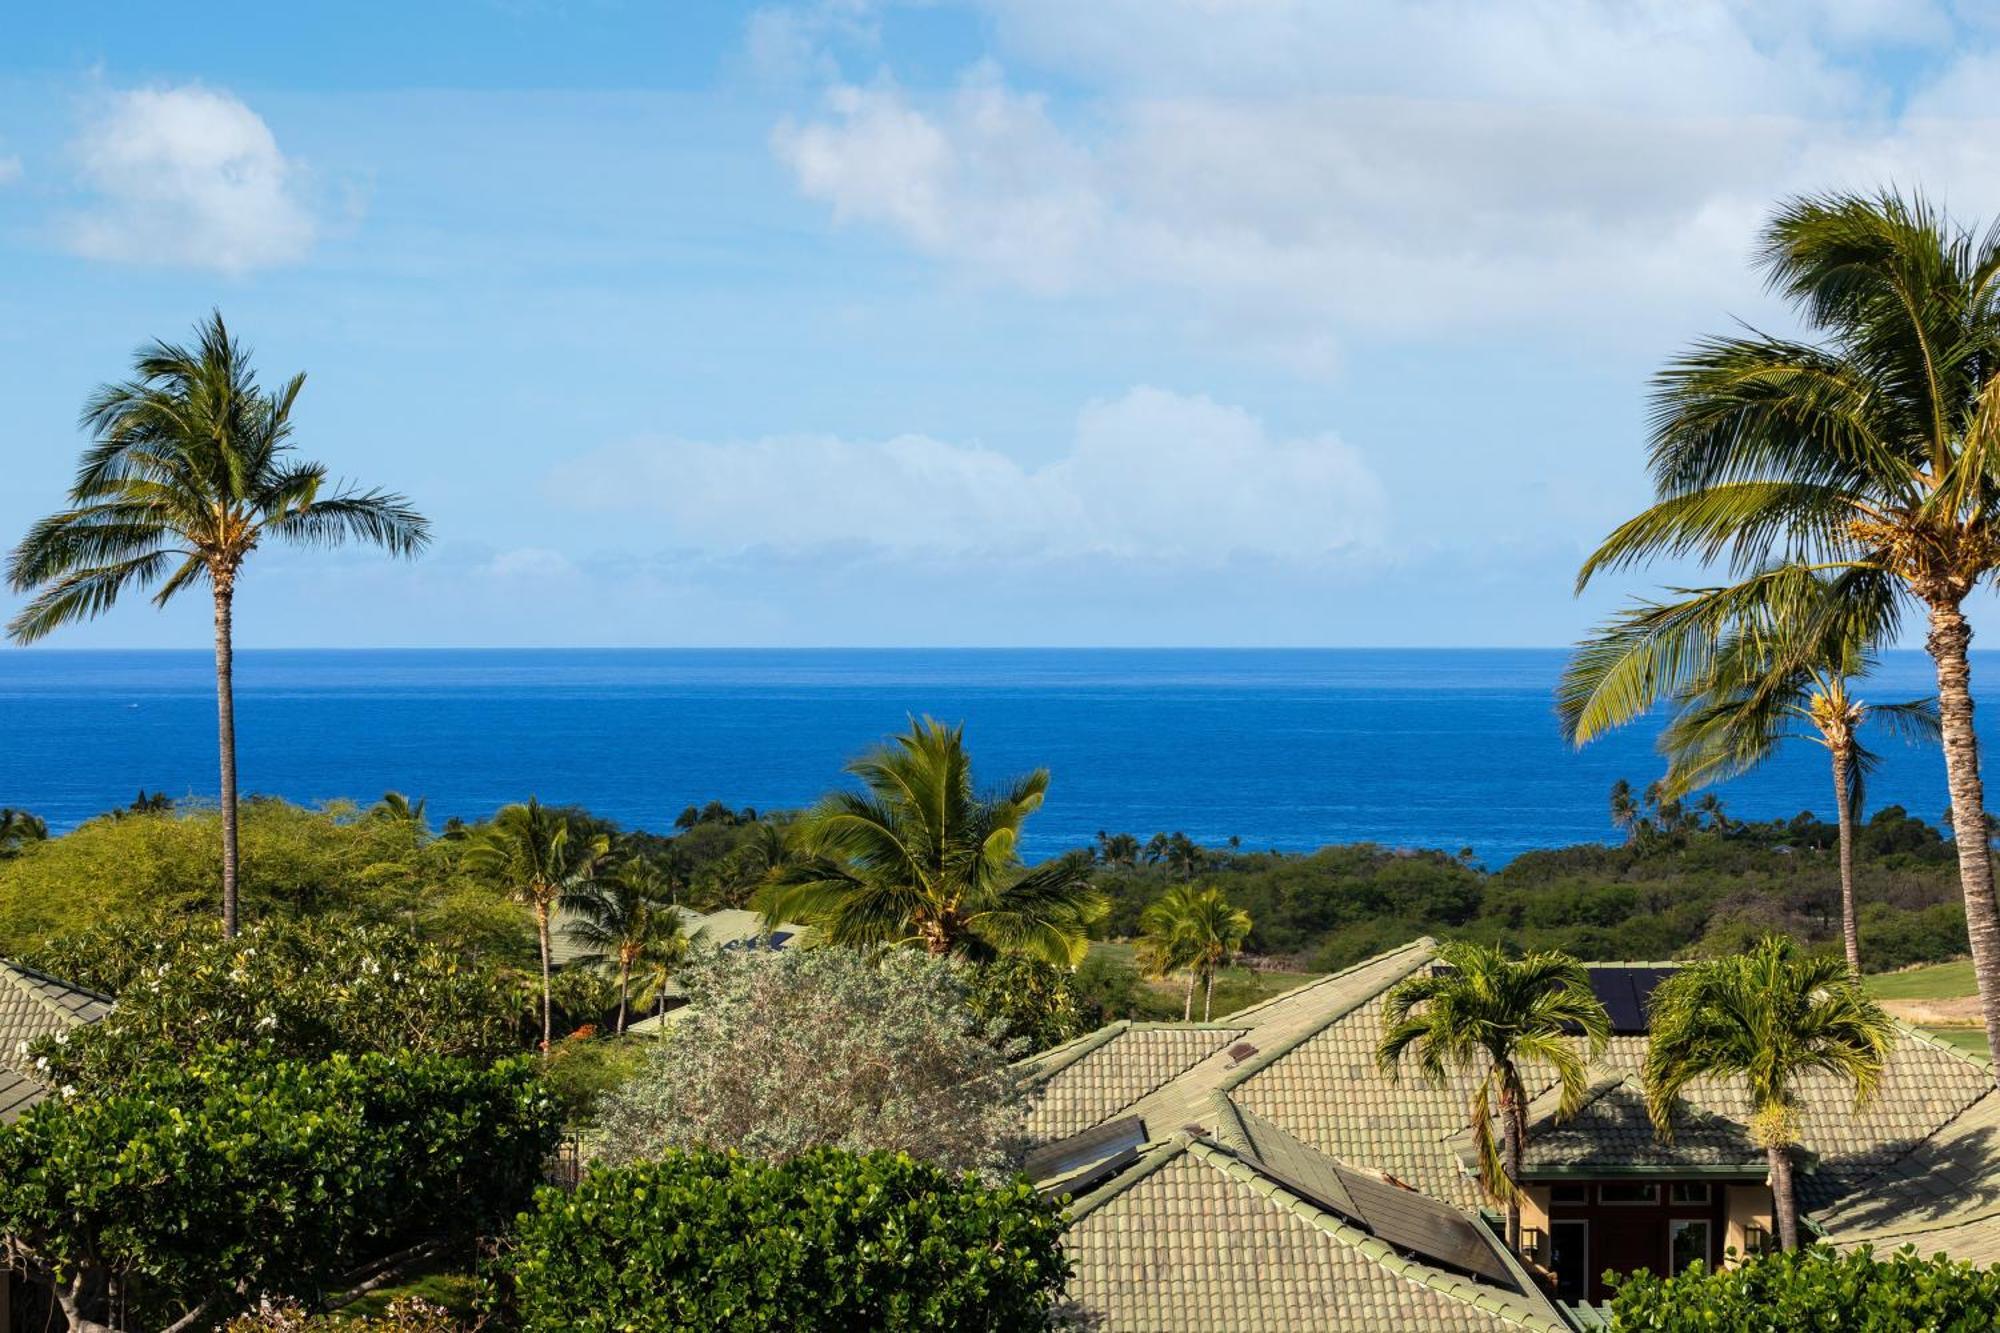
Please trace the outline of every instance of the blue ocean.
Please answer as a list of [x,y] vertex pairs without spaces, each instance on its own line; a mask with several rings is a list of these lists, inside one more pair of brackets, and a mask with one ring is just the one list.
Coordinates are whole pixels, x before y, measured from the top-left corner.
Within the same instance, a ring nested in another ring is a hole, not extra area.
[[[964,724],[977,762],[990,780],[1038,765],[1053,771],[1050,797],[1023,850],[1033,859],[1090,841],[1097,831],[1183,831],[1201,843],[1296,850],[1361,839],[1398,847],[1470,848],[1489,866],[1532,848],[1611,838],[1606,789],[1620,776],[1641,785],[1660,773],[1651,727],[1637,727],[1575,753],[1561,741],[1551,706],[1562,650],[1044,650],[240,651],[236,662],[242,789],[308,802],[374,799],[389,788],[428,798],[432,817],[483,817],[510,800],[577,803],[626,826],[665,830],[681,808],[713,799],[765,809],[803,805],[842,781],[842,764],[921,713]],[[131,799],[140,788],[210,798],[216,792],[213,669],[207,653],[29,650],[0,652],[0,805],[34,810],[59,830]],[[1761,819],[1831,809],[1825,752],[1803,740],[1721,791],[1732,817]],[[1880,737],[1884,762],[1870,793],[1935,821],[1947,803],[1939,753]],[[1929,659],[1911,651],[1889,655],[1863,696],[1889,702],[1930,692]],[[1974,682],[2000,682],[2000,654],[1975,659]],[[2000,708],[1986,704],[1983,731],[2000,725]]]

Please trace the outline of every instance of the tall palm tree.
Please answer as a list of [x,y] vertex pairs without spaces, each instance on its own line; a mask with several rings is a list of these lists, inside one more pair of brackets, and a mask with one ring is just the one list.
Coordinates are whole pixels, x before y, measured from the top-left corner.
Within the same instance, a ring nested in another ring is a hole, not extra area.
[[[696,944],[703,940],[706,931],[701,927],[689,928],[687,918],[671,905],[659,918],[656,929],[644,949],[635,960],[633,974],[640,984],[633,1001],[635,1008],[653,1007],[656,1017],[664,1017],[669,984]],[[664,1025],[661,1025],[659,1036],[664,1036]]]
[[987,795],[976,789],[961,727],[944,726],[926,717],[885,745],[847,766],[866,790],[833,792],[798,820],[793,836],[806,859],[781,871],[757,896],[769,922],[793,920],[819,925],[831,942],[864,947],[917,944],[932,953],[986,957],[998,952],[1017,952],[1074,967],[1087,950],[1087,926],[1104,913],[1104,904],[1090,884],[1088,860],[1072,855],[1026,869],[1016,853],[1022,827],[1044,799],[1050,775],[1039,769]]
[[1182,885],[1170,889],[1141,913],[1140,963],[1151,975],[1162,976],[1185,970],[1188,980],[1183,1021],[1191,1019],[1192,996],[1198,980],[1204,987],[1204,1022],[1212,1020],[1212,998],[1216,973],[1236,956],[1254,925],[1248,912],[1230,905],[1219,888]]
[[[1689,590],[1672,603],[1643,602],[1613,618],[1576,652],[1558,689],[1558,712],[1567,738],[1580,745],[1667,702],[1674,712],[1659,741],[1669,765],[1660,793],[1668,800],[1701,786],[1737,776],[1760,764],[1787,738],[1807,736],[1829,752],[1837,817],[1843,936],[1848,965],[1858,974],[1861,966],[1855,905],[1854,838],[1868,774],[1879,759],[1861,740],[1864,724],[1877,722],[1912,738],[1936,734],[1936,705],[1929,699],[1870,705],[1858,698],[1855,682],[1874,667],[1873,643],[1893,616],[1893,608],[1866,600],[1883,589],[1871,583],[1856,591],[1844,577],[1787,565],[1732,587]],[[1711,792],[1700,806],[1720,825],[1720,803]]]
[[1817,342],[1754,333],[1702,340],[1656,378],[1651,454],[1656,503],[1614,531],[1580,570],[1579,587],[1601,572],[1662,556],[1726,562],[1739,578],[1795,561],[1844,576],[1861,601],[1912,599],[1926,614],[1967,925],[1988,1037],[2000,1050],[2000,909],[1996,904],[1970,689],[1965,599],[2000,563],[2000,227],[1977,237],[1923,200],[1886,193],[1797,199],[1784,205],[1764,231],[1760,263],[1770,283],[1817,333]]
[[7,627],[16,642],[35,642],[64,624],[102,614],[128,589],[158,586],[151,600],[162,606],[184,590],[206,582],[212,595],[217,688],[224,929],[234,936],[238,921],[238,809],[233,681],[233,597],[246,557],[267,540],[322,546],[360,539],[399,555],[414,555],[429,543],[428,522],[395,493],[342,487],[327,492],[325,466],[293,458],[291,413],[306,377],[296,374],[273,392],[259,386],[247,350],[230,336],[218,312],[198,328],[191,348],[158,342],[136,353],[133,378],[99,387],[86,402],[81,422],[92,435],[69,493],[71,507],[37,522],[11,554],[7,574],[14,591],[36,593]]
[[387,821],[413,825],[427,832],[429,827],[427,812],[427,798],[419,798],[414,801],[402,793],[388,790],[369,812],[371,817]]
[[1099,859],[1107,866],[1115,868],[1131,868],[1136,865],[1140,854],[1140,843],[1131,833],[1110,834],[1100,830],[1097,839]]
[[532,912],[537,932],[541,970],[542,1050],[547,1051],[552,1043],[552,1008],[551,917],[557,907],[576,907],[586,901],[589,884],[610,848],[608,836],[577,837],[567,812],[545,807],[532,797],[527,803],[505,806],[465,853],[465,864],[494,878]]
[[1752,1136],[1766,1150],[1780,1243],[1787,1251],[1798,1246],[1798,1225],[1791,1150],[1799,1142],[1800,1078],[1817,1070],[1854,1084],[1856,1109],[1864,1106],[1877,1086],[1895,1037],[1895,1025],[1862,988],[1858,979],[1837,957],[1804,955],[1787,939],[1769,935],[1747,953],[1690,964],[1660,983],[1650,1000],[1650,1039],[1642,1073],[1650,1115],[1661,1136],[1671,1139],[1674,1113],[1684,1088],[1700,1078],[1736,1078],[1744,1081],[1753,1111]]
[[[1520,1248],[1520,1173],[1527,1142],[1528,1093],[1519,1068],[1524,1061],[1538,1061],[1553,1069],[1560,1089],[1558,1116],[1569,1116],[1581,1106],[1588,1087],[1587,1060],[1600,1056],[1610,1037],[1610,1018],[1593,990],[1586,967],[1562,953],[1531,953],[1517,960],[1496,947],[1453,941],[1437,949],[1437,967],[1415,973],[1392,988],[1386,996],[1383,1031],[1376,1050],[1377,1065],[1392,1081],[1398,1078],[1404,1053],[1412,1053],[1422,1074],[1440,1086],[1453,1071],[1477,1075],[1468,1106],[1483,1186],[1488,1195],[1505,1206],[1507,1244]],[[1496,1143],[1493,1127],[1497,1118],[1500,1132]]]
[[625,862],[612,874],[596,882],[572,902],[573,919],[566,924],[566,933],[584,949],[581,961],[611,968],[616,977],[619,1001],[615,1032],[624,1034],[633,972],[650,954],[659,951],[664,939],[685,937],[679,909],[670,902],[665,877],[646,861],[636,859]]
[[1615,827],[1626,833],[1628,841],[1636,839],[1642,812],[1640,804],[1628,780],[1621,777],[1614,782],[1609,795],[1609,805],[1610,817]]

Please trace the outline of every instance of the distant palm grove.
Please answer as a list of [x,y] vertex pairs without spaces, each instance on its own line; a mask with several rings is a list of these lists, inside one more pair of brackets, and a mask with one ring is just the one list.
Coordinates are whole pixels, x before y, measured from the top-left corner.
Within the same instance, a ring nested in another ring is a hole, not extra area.
[[[1724,1084],[1745,1103],[1778,1250],[1809,1245],[1807,1091],[1870,1106],[1900,1038],[1874,974],[1970,956],[1981,1023],[2000,1046],[2000,927],[1969,682],[1967,599],[2000,563],[2000,230],[1976,237],[1921,200],[1888,195],[1794,200],[1766,228],[1759,263],[1810,335],[1710,337],[1672,358],[1653,384],[1653,502],[1590,555],[1578,587],[1654,561],[1700,565],[1708,582],[1640,598],[1576,647],[1550,719],[1577,746],[1646,717],[1663,718],[1658,765],[1605,792],[1605,840],[1527,854],[1491,870],[1468,850],[1342,845],[1293,855],[1151,829],[1115,829],[1040,863],[1022,857],[1023,833],[1062,789],[1059,772],[991,773],[974,764],[979,722],[922,715],[859,755],[824,755],[825,796],[801,810],[754,810],[707,791],[635,828],[526,790],[496,810],[431,811],[420,787],[309,807],[264,794],[236,765],[233,596],[261,545],[361,542],[407,558],[428,547],[431,525],[400,493],[339,483],[295,453],[292,416],[304,376],[267,388],[218,312],[186,344],[154,343],[84,405],[85,449],[67,499],[18,542],[7,575],[27,600],[8,633],[31,643],[145,590],[157,605],[199,586],[212,596],[220,777],[214,802],[146,793],[55,837],[26,801],[0,815],[0,993],[37,1022],[0,1063],[0,1304],[29,1287],[41,1327],[330,1331],[329,1314],[397,1290],[382,1329],[1067,1328],[1065,1243],[1068,1167],[1030,1178],[1028,1057],[1076,1059],[1154,1019],[1217,1079],[1258,1075],[1248,1023],[1298,1042],[1296,986],[1406,947],[1351,1077],[1449,1090],[1466,1168],[1511,1256],[1533,1265],[1530,1153],[1544,1132],[1600,1095],[1615,1022],[1586,962],[1649,959],[1645,1015],[1620,1014],[1618,1037],[1646,1036],[1631,1130],[1671,1146],[1698,1088]],[[1825,804],[1782,820],[1735,819],[1721,786],[1794,741],[1825,752]],[[1951,808],[1912,812],[1872,784],[1885,745],[1935,746]],[[1920,616],[1936,683],[1922,698],[1873,698],[1870,668]],[[1130,1135],[1092,1170],[1144,1147],[1136,1099],[1111,1123],[1045,1135],[1037,1150]],[[1818,1269],[1783,1255],[1767,1271],[1804,1282]],[[1676,1299],[1645,1279],[1630,1300]]]

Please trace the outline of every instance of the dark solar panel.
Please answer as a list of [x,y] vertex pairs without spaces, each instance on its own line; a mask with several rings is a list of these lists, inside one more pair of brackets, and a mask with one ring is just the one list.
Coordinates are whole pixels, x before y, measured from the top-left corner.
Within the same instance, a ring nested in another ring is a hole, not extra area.
[[779,931],[771,934],[769,938],[770,947],[774,949],[782,948],[793,936],[793,932]]
[[1516,1289],[1515,1280],[1486,1235],[1473,1222],[1453,1208],[1427,1196],[1338,1165],[1334,1168],[1367,1229],[1381,1241],[1442,1265]]
[[1034,1182],[1060,1182],[1063,1191],[1075,1193],[1137,1158],[1139,1148],[1147,1141],[1144,1123],[1139,1117],[1125,1117],[1045,1145],[1028,1154],[1022,1168]]
[[1608,1012],[1614,1033],[1623,1035],[1647,1033],[1648,1029],[1646,1006],[1653,989],[1673,969],[1653,967],[1600,967],[1589,968],[1593,990]]

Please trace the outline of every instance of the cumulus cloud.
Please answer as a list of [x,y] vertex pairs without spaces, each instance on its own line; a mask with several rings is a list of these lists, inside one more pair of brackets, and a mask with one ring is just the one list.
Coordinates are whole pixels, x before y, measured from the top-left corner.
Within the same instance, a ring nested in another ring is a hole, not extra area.
[[[1775,198],[1794,190],[1927,184],[1967,211],[2000,207],[2000,142],[1967,93],[1988,85],[1992,34],[1955,40],[1945,12],[1924,0],[1847,0],[1835,6],[1702,0],[1637,5],[1558,0],[1519,6],[1444,0],[1396,6],[1329,0],[987,0],[997,48],[944,93],[912,93],[885,75],[833,84],[818,115],[779,124],[772,145],[804,194],[828,204],[836,220],[887,226],[923,250],[990,278],[1044,292],[1086,289],[1157,291],[1213,329],[1320,365],[1343,338],[1537,323],[1600,336],[1644,312],[1706,318],[1755,291],[1744,269],[1756,226]],[[1921,85],[1904,99],[1846,51],[1889,34],[1937,49]]]
[[549,484],[556,497],[585,509],[638,511],[663,521],[663,542],[723,554],[753,550],[1048,561],[1097,559],[1209,568],[1241,558],[1308,564],[1368,549],[1381,541],[1387,504],[1382,485],[1362,454],[1332,435],[1277,437],[1254,415],[1206,398],[1144,387],[1083,409],[1068,451],[1053,461],[1031,467],[990,448],[911,435],[876,442],[805,436],[729,443],[639,441],[602,449],[558,469]]
[[127,262],[190,266],[237,272],[297,261],[311,248],[317,228],[300,194],[302,168],[282,151],[267,124],[243,102],[225,92],[189,85],[113,93],[101,101],[75,145],[81,180],[95,197],[93,205],[67,223],[68,247],[86,257]]

